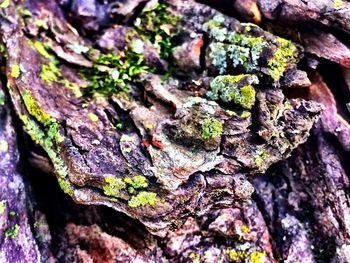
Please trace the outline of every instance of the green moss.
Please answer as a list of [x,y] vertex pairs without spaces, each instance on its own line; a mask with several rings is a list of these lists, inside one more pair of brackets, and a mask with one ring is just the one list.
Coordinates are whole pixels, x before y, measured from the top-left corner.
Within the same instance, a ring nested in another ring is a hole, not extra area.
[[[207,92],[207,96],[209,99],[216,100],[220,99],[222,101],[226,103],[232,103],[241,107],[245,109],[251,109],[255,102],[255,98],[256,92],[252,85],[258,83],[258,78],[253,75],[246,75],[242,74],[242,75],[233,76],[229,75],[218,76],[210,83],[211,91]],[[246,81],[244,82],[249,84],[242,87],[240,86],[241,81]]]
[[84,88],[86,95],[91,95],[97,92],[104,95],[109,96],[116,93],[123,92],[127,92],[129,83],[137,76],[148,69],[144,62],[143,55],[131,51],[127,51],[118,55],[107,54],[101,55],[97,61],[94,64],[93,68],[86,68],[81,70],[81,74],[85,80],[89,81],[89,84]]
[[5,104],[5,95],[3,91],[1,89],[0,92],[0,106],[4,106]]
[[205,119],[202,125],[201,137],[206,140],[212,139],[221,136],[221,135],[223,131],[223,126],[221,121],[215,118],[211,118],[213,117]]
[[11,76],[14,78],[18,78],[20,75],[20,66],[17,64],[13,64],[11,68]]
[[283,75],[286,70],[289,63],[294,63],[296,60],[298,54],[297,53],[297,48],[292,42],[282,38],[277,38],[278,47],[274,54],[273,58],[270,59],[268,63],[269,73],[269,74],[274,81],[278,81]]
[[[145,42],[157,49],[161,58],[166,59],[170,58],[171,53],[174,46],[174,40],[177,34],[177,30],[175,26],[178,22],[178,18],[173,16],[169,11],[165,1],[160,1],[153,9],[144,11],[136,20],[134,29],[131,30],[126,34],[127,42],[131,43],[130,47],[126,46],[124,50],[116,55],[114,54],[104,54],[99,56],[95,61],[93,68],[85,68],[81,70],[81,76],[90,83],[84,89],[86,95],[90,96],[95,93],[99,93],[108,96],[124,92],[128,92],[128,86],[133,81],[143,72],[148,71],[153,72],[154,69],[146,65],[143,55],[143,50]],[[169,72],[172,71],[170,65]]]
[[15,224],[15,225],[9,228],[5,231],[5,236],[8,237],[12,238],[13,239],[17,237],[18,235],[18,234],[20,227],[18,224]]
[[131,207],[136,208],[138,207],[147,205],[154,206],[156,201],[157,201],[157,194],[153,192],[140,191],[136,196],[132,196],[130,200],[128,201],[128,205]]
[[166,1],[160,0],[153,9],[144,11],[139,17],[136,21],[135,30],[141,37],[144,41],[148,41],[150,43],[159,50],[160,57],[166,60],[168,60],[170,57],[179,32],[178,27],[181,17],[173,15],[169,10],[168,3],[167,5]]
[[1,200],[3,201],[0,201],[0,214],[4,213],[5,209],[6,209],[6,205],[5,201]]
[[10,0],[3,0],[1,4],[0,3],[0,8],[1,8],[5,9],[9,7],[10,3]]
[[106,184],[103,188],[105,196],[106,195],[116,197],[120,197],[121,195],[121,190],[125,189],[126,188],[126,184],[122,179],[114,177],[109,176],[105,178]]

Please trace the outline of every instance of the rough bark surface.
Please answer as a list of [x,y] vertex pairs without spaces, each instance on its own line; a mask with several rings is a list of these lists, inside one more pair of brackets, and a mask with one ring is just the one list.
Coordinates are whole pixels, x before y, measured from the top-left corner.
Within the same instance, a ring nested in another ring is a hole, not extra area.
[[0,90],[0,203],[0,262],[313,262],[350,262],[350,220],[349,173],[350,127],[348,123],[350,94],[350,50],[349,46],[350,4],[346,1],[227,1],[116,1],[27,1],[3,1],[0,11],[2,86]]

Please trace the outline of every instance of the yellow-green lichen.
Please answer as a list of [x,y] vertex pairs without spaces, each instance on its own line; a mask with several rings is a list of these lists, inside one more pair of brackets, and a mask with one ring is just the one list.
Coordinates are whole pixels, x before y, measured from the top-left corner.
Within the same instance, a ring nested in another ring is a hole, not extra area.
[[228,255],[230,259],[231,260],[235,262],[237,262],[241,260],[243,260],[247,257],[247,253],[244,251],[237,250],[233,249],[227,249],[226,252]]
[[153,192],[140,191],[136,196],[132,196],[130,200],[128,201],[128,205],[133,208],[137,208],[138,207],[147,205],[154,206],[156,201],[157,201],[157,194]]
[[202,122],[201,137],[206,140],[207,140],[219,137],[222,134],[223,130],[223,126],[221,121],[215,118],[211,117],[206,119],[205,119],[203,123]]
[[60,187],[64,193],[69,195],[72,196],[74,192],[74,189],[68,179],[63,179],[65,178],[58,177],[58,182]]
[[125,189],[126,187],[126,183],[123,181],[124,180],[116,177],[108,176],[105,179],[106,185],[104,186],[103,187],[104,194],[110,196],[116,197],[120,197],[121,195],[121,190]]
[[131,178],[127,177],[128,178],[124,178],[124,182],[129,185],[128,189],[129,193],[132,193],[136,190],[134,189],[138,189],[147,188],[148,186],[148,181],[146,177],[141,175],[138,175]]
[[341,0],[334,0],[334,7],[337,8],[342,7],[343,3],[343,1]]
[[48,59],[51,59],[52,57],[47,51],[43,44],[41,43],[43,42],[35,41],[34,44],[34,46],[39,53],[40,54],[44,57]]
[[5,236],[13,239],[17,237],[18,235],[18,234],[20,227],[18,224],[15,224],[15,225],[9,228],[5,231]]
[[248,111],[243,111],[240,116],[242,117],[240,118],[247,118],[251,116],[251,113]]
[[3,201],[0,201],[0,214],[4,213],[5,209],[6,209],[6,205],[5,201],[1,200]]
[[242,225],[241,228],[242,231],[247,234],[250,232],[249,227],[246,225]]
[[1,8],[5,9],[9,7],[10,3],[10,0],[3,0],[1,4],[0,3],[0,8]]
[[11,77],[16,78],[18,78],[20,75],[20,66],[17,64],[13,64],[11,67]]
[[89,119],[93,122],[98,122],[99,120],[98,116],[95,114],[91,112],[89,114],[88,112]]
[[[218,76],[211,82],[210,86],[211,90],[207,92],[207,98],[214,100],[220,100],[226,103],[232,103],[245,109],[251,109],[255,102],[255,98],[256,92],[252,85],[254,84],[258,84],[258,78],[254,75],[247,75],[243,74],[235,76],[227,75]],[[240,88],[243,83],[248,84]]]
[[255,151],[254,155],[254,159],[255,163],[260,170],[263,166],[264,168],[264,163],[267,157],[268,157],[267,152],[263,149],[259,149]]
[[5,140],[0,140],[0,151],[5,152],[7,151],[9,146],[7,141]]
[[287,68],[289,63],[293,63],[295,62],[298,55],[296,46],[290,41],[279,37],[280,38],[277,38],[278,47],[273,56],[268,62],[269,74],[274,81],[278,81],[283,75]]
[[201,259],[200,254],[199,254],[195,252],[191,252],[189,256],[189,257],[192,261],[192,263],[200,263],[201,261]]
[[250,262],[253,263],[263,263],[264,261],[265,256],[266,258],[266,253],[265,251],[261,252],[259,251],[255,251],[251,253],[250,258]]
[[39,104],[32,96],[28,91],[25,91],[22,96],[24,103],[29,113],[34,117],[41,123],[45,126],[45,125],[49,125],[51,122],[55,122],[54,121],[49,114],[48,114],[43,110]]
[[[29,92],[25,92],[22,97],[25,105],[30,115],[34,117],[37,120],[35,121],[29,116],[25,115],[21,115],[20,118],[24,125],[26,131],[35,143],[41,145],[48,155],[52,162],[56,172],[58,176],[58,181],[61,187],[65,193],[72,194],[72,188],[68,181],[63,180],[68,176],[68,169],[59,155],[59,145],[64,141],[64,137],[60,133],[59,129],[59,125],[55,119],[48,114],[43,110],[38,102],[33,98]],[[38,121],[42,126],[38,125],[36,121]]]
[[56,82],[58,81],[61,74],[59,70],[56,65],[52,62],[49,62],[49,64],[43,64],[42,66],[41,77],[43,81],[50,85],[54,82]]
[[214,16],[214,18],[203,25],[204,31],[208,32],[211,37],[214,41],[209,46],[209,56],[212,60],[212,64],[217,68],[220,74],[224,74],[227,70],[228,64],[229,62],[233,67],[242,66],[248,72],[256,70],[263,50],[267,45],[266,41],[261,37],[253,37],[248,34],[250,25],[246,26],[243,33],[235,32],[227,29],[225,23],[225,17],[220,14]]

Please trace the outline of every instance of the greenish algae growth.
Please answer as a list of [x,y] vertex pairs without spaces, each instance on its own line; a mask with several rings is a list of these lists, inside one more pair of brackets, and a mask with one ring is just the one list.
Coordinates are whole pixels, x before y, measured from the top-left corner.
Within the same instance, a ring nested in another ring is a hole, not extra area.
[[3,0],[1,4],[0,3],[0,8],[1,8],[5,9],[9,7],[10,3],[10,0]]
[[5,95],[3,91],[1,89],[0,92],[0,106],[4,106],[5,104]]
[[15,225],[9,228],[5,231],[5,236],[8,237],[12,238],[13,239],[17,237],[18,235],[18,234],[20,227],[18,224],[15,224]]
[[295,45],[290,41],[282,38],[277,38],[278,46],[278,47],[274,54],[273,58],[271,58],[268,62],[269,71],[269,75],[271,76],[274,81],[278,81],[283,75],[286,70],[289,63],[294,62],[295,62],[298,54],[297,53],[297,49]]
[[[226,103],[232,103],[241,107],[245,109],[251,109],[255,102],[255,98],[256,92],[252,85],[254,84],[258,84],[258,78],[253,75],[247,75],[243,74],[235,76],[228,75],[218,76],[210,83],[211,90],[207,92],[207,97],[213,100],[217,100],[219,99]],[[239,88],[239,82],[244,79],[247,80],[249,85],[244,86]]]
[[0,201],[0,214],[4,213],[4,212],[6,208],[6,206],[5,201]]
[[211,117],[206,119],[205,119],[203,123],[202,124],[201,137],[206,140],[212,139],[221,136],[221,135],[223,131],[223,126],[221,121],[215,118]]
[[13,66],[12,64],[11,71],[11,77],[15,78],[17,79],[20,75],[20,66],[18,64],[14,64]]
[[109,176],[105,178],[106,185],[104,186],[103,187],[104,194],[110,196],[116,197],[120,197],[121,195],[121,190],[125,189],[126,188],[126,184],[122,179],[114,177]]
[[157,194],[153,192],[140,191],[136,196],[132,196],[130,200],[128,201],[128,205],[133,208],[137,208],[138,207],[147,205],[154,206],[156,201],[157,201]]

